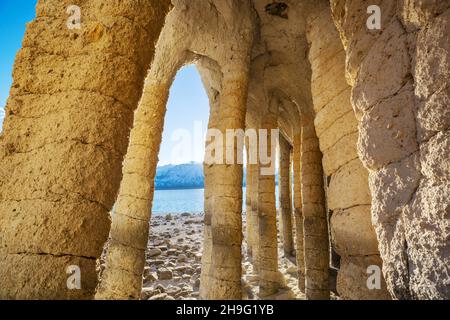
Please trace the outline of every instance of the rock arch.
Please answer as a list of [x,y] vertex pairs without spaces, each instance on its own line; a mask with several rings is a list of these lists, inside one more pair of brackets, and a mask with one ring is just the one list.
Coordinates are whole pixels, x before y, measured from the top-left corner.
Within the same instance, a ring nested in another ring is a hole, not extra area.
[[[119,194],[111,228],[107,267],[95,297],[113,299],[139,298],[157,158],[169,88],[178,69],[186,63],[196,62],[210,99],[211,111],[209,126],[224,132],[228,129],[280,129],[284,137],[283,175],[286,179],[287,153],[292,152],[293,205],[282,209],[293,214],[294,243],[298,272],[298,286],[308,299],[328,299],[336,270],[337,293],[343,299],[444,299],[449,297],[449,167],[448,56],[449,3],[442,1],[373,1],[382,11],[382,30],[367,30],[366,1],[334,0],[288,0],[269,5],[266,0],[173,0],[169,14],[169,1],[78,1],[85,17],[82,30],[64,30],[59,27],[67,18],[60,2],[39,0],[36,20],[28,26],[23,48],[17,56],[12,90],[0,145],[0,298],[93,298],[96,284],[95,264],[110,229],[108,213]],[[201,299],[242,299],[242,164],[205,164],[205,217]],[[278,264],[274,175],[261,175],[262,164],[247,166],[247,246],[260,281],[260,297],[273,295],[283,283]],[[83,290],[70,292],[66,287],[66,266],[73,264],[83,268]],[[366,284],[368,266],[382,266],[385,280],[379,290],[369,290]],[[244,151],[226,142],[222,150],[233,150],[235,155]]]

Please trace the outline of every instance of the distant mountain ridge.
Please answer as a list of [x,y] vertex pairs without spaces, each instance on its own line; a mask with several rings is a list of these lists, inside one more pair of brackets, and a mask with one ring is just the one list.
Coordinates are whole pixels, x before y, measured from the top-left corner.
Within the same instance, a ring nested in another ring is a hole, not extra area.
[[[156,175],[155,180],[155,189],[158,190],[190,189],[199,189],[204,188],[204,183],[203,164],[191,162],[186,164],[176,165],[168,165],[157,167]],[[243,186],[245,186],[245,178],[246,170],[244,167],[244,173]],[[276,175],[276,182],[278,179]]]
[[203,165],[199,163],[187,163],[189,164],[173,165],[169,165],[158,167],[157,170],[155,180],[155,190],[180,189],[199,189],[204,187],[204,182]]

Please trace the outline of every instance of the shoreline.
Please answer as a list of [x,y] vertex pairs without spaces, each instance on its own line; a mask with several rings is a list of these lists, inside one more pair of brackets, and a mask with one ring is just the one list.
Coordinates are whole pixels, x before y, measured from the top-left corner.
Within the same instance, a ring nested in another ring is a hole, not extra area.
[[[143,284],[141,296],[141,300],[199,300],[199,295],[201,268],[201,261],[203,249],[203,213],[185,213],[164,213],[159,215],[153,214],[151,221],[149,239],[146,252],[146,261],[143,276]],[[299,292],[297,285],[297,269],[294,263],[295,259],[291,257],[284,257],[280,239],[278,239],[278,245],[280,280],[280,289],[278,293],[264,299],[281,300],[305,299],[303,294]],[[255,300],[260,299],[258,295],[259,277],[254,273],[252,264],[244,241],[242,245],[242,284],[244,300]],[[100,270],[104,270],[104,259],[100,259]],[[243,212],[243,232],[245,232],[245,212]]]

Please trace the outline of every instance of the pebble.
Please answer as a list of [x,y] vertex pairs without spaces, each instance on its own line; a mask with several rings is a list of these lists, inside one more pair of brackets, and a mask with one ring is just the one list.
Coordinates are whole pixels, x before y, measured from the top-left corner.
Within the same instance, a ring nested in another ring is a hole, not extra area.
[[148,257],[154,257],[158,256],[162,254],[162,250],[158,248],[154,248],[154,249],[149,250],[147,254]]
[[180,273],[184,273],[186,269],[186,266],[178,266],[176,267],[175,267],[174,271]]
[[158,268],[157,275],[159,280],[168,280],[172,279],[173,275],[172,271],[166,268],[160,268],[159,270]]
[[178,251],[177,249],[170,249],[168,250],[167,251],[167,255],[175,255],[179,252]]
[[[142,300],[197,300],[199,296],[203,242],[203,215],[185,213],[177,215],[157,216],[152,219],[152,232],[149,238],[149,244],[147,250],[147,257],[143,281],[144,285],[141,296]],[[252,299],[257,297],[259,277],[253,273],[253,266],[250,262],[248,257],[244,256],[243,266],[244,274],[244,297]],[[284,263],[281,269],[287,275],[286,279],[291,287],[296,287],[296,281],[291,282],[295,275],[289,276],[288,271],[294,272],[295,266]],[[287,298],[291,294],[289,290],[283,290],[273,299]],[[243,251],[245,252],[245,241]]]
[[169,287],[166,291],[167,294],[173,297],[174,297],[179,294],[182,290],[180,287],[172,286],[173,287]]
[[163,260],[147,260],[147,263],[153,265],[162,265],[166,262]]
[[164,300],[166,299],[168,295],[165,293],[160,293],[162,294],[155,295],[149,298],[148,300]]
[[143,288],[141,294],[141,300],[147,300],[154,295],[156,295],[153,293],[155,293],[153,289],[149,288]]
[[297,267],[293,266],[291,266],[287,268],[286,271],[288,274],[295,275],[297,274]]
[[157,274],[153,273],[152,273],[148,274],[148,275],[144,277],[144,281],[147,282],[153,282],[157,280],[158,280]]
[[195,280],[193,288],[194,287],[195,288],[199,288],[200,286],[200,279],[199,278]]
[[164,293],[165,291],[165,287],[161,284],[157,284],[159,285],[156,285],[155,289],[159,291],[160,293]]

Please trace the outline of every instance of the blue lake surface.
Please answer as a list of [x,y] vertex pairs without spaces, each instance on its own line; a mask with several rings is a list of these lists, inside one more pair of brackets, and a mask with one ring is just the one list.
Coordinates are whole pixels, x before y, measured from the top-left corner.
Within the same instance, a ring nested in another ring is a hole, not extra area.
[[[185,189],[181,190],[156,190],[154,193],[154,198],[152,212],[156,215],[160,215],[170,213],[184,213],[182,212],[198,213],[203,212],[204,204],[204,189]],[[245,200],[245,188],[243,188],[243,194]],[[277,204],[278,202],[278,187],[277,190]],[[244,209],[244,203],[243,206]]]

